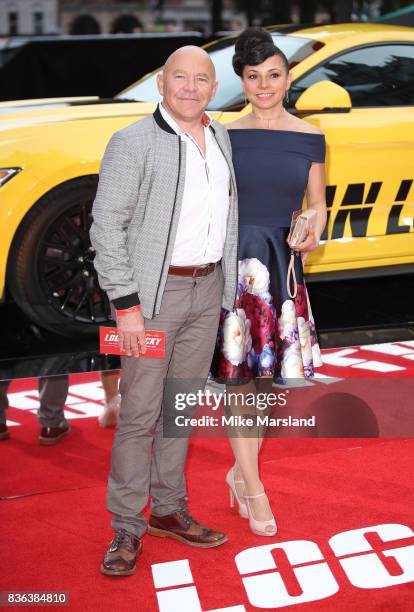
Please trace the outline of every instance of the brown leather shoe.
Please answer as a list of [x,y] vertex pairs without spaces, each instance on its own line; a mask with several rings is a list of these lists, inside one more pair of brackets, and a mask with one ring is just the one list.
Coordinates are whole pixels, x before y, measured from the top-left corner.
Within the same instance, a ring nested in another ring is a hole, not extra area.
[[225,543],[228,539],[225,534],[201,525],[193,519],[186,509],[183,508],[169,515],[160,517],[151,514],[149,521],[148,532],[151,535],[161,537],[169,537],[195,547],[206,548],[215,547]]
[[6,424],[0,424],[0,441],[3,440],[9,439],[10,438],[10,434],[8,430],[8,428]]
[[121,576],[128,576],[134,574],[136,570],[136,559],[142,552],[142,544],[139,538],[122,529],[116,531],[116,534],[109,547],[106,553],[100,568],[101,572],[106,575]]
[[56,444],[65,436],[72,431],[68,425],[63,426],[49,427],[42,427],[40,432],[39,441],[41,445],[48,446]]

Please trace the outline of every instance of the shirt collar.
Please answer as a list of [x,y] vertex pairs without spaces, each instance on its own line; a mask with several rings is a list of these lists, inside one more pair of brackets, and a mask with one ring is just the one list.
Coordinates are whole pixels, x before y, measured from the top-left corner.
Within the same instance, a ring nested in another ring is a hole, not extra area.
[[[176,133],[180,135],[185,133],[180,127],[170,114],[165,108],[161,102],[158,107],[163,118],[168,124]],[[203,127],[209,127],[212,122],[212,117],[206,112],[204,112],[201,120]]]

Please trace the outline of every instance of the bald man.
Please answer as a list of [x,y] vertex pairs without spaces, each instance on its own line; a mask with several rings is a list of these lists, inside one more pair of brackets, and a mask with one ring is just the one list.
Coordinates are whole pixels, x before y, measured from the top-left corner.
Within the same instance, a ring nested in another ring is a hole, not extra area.
[[[96,252],[95,264],[101,287],[106,290],[115,311],[121,346],[128,354],[122,358],[121,401],[120,418],[114,441],[106,507],[113,513],[112,527],[116,533],[100,567],[103,574],[119,576],[132,575],[136,569],[136,559],[142,550],[141,538],[147,532],[153,536],[170,537],[188,545],[206,548],[219,546],[228,540],[225,534],[201,525],[189,514],[184,469],[189,438],[171,428],[171,417],[166,428],[167,412],[175,409],[165,387],[165,380],[187,381],[186,389],[203,388],[210,368],[221,307],[233,310],[236,292],[238,226],[236,193],[230,145],[226,130],[205,112],[217,89],[214,66],[206,52],[188,45],[170,56],[157,80],[163,100],[153,114],[115,133],[108,144],[101,166],[97,194],[93,207],[92,244]],[[163,359],[141,358],[145,351],[145,329],[163,331],[166,337],[166,353]],[[142,512],[151,496],[151,513],[148,524]]]

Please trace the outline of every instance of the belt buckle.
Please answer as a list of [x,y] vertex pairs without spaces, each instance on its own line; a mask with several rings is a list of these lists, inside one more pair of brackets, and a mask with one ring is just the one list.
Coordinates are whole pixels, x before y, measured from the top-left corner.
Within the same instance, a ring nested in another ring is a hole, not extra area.
[[[206,276],[210,274],[210,273],[214,268],[215,263],[209,263],[209,264],[201,266],[200,266],[194,268],[192,276],[194,277],[199,276]],[[201,273],[197,274],[199,270],[200,272]]]

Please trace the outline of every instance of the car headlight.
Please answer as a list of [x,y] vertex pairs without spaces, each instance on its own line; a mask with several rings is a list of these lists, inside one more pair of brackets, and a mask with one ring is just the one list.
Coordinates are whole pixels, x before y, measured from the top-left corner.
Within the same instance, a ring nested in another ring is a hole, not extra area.
[[0,168],[0,187],[4,185],[5,183],[22,170],[22,168],[18,167],[15,167],[11,168]]

